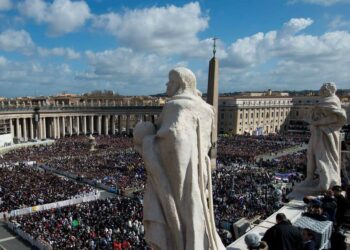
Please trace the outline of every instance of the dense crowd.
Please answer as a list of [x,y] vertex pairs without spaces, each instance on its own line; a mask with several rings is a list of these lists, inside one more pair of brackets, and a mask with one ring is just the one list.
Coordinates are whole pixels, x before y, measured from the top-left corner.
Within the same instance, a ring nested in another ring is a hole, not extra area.
[[[233,233],[227,233],[231,228],[227,227],[243,217],[250,219],[259,216],[263,219],[273,213],[280,205],[280,195],[274,195],[277,191],[275,173],[286,173],[292,171],[299,172],[305,165],[305,151],[288,156],[283,156],[273,160],[256,162],[254,156],[273,152],[300,145],[305,138],[300,138],[294,141],[291,137],[271,136],[266,137],[256,136],[233,136],[219,139],[218,167],[213,174],[213,188],[216,223],[225,244],[232,242]],[[116,198],[111,200],[91,202],[78,205],[34,214],[13,219],[26,231],[36,237],[46,241],[58,249],[66,248],[93,249],[110,249],[121,244],[138,244],[136,248],[144,246],[141,225],[142,217],[141,208],[142,192],[140,197],[133,199]],[[132,148],[132,138],[121,136],[96,136],[96,151],[90,151],[91,144],[88,137],[79,136],[61,139],[52,145],[21,149],[5,155],[0,162],[13,163],[24,161],[35,161],[60,171],[66,172],[95,182],[122,189],[143,190],[145,184],[146,174],[141,157]],[[41,189],[46,190],[47,183],[42,182]],[[138,231],[133,227],[135,219],[138,227]],[[61,185],[64,189],[69,190],[68,185]],[[77,221],[78,225],[72,226],[73,221]],[[284,187],[283,196],[288,191]],[[111,211],[112,207],[116,208],[117,212]]]
[[92,250],[97,249],[145,249],[146,245],[143,238],[144,230],[142,223],[142,204],[138,198],[117,197],[110,199],[100,200],[39,212],[27,215],[10,218],[10,221],[15,224],[19,228],[30,235],[35,239],[44,242],[49,243],[53,249],[88,249]]
[[65,178],[59,177],[53,174],[44,172],[33,167],[20,165],[19,166],[13,165],[7,165],[3,164],[0,168],[0,212],[9,211],[17,209],[60,201],[78,197],[94,192],[94,188],[84,184],[76,183],[76,182]]
[[303,142],[299,140],[295,141],[288,137],[276,136],[271,135],[269,136],[248,136],[234,135],[236,136],[224,137],[221,138],[218,143],[218,160],[225,165],[230,165],[234,163],[238,164],[251,163],[251,164],[255,162],[256,158],[260,155],[271,153],[285,149],[291,147],[298,145]]
[[101,183],[114,188],[118,188],[122,190],[129,188],[143,188],[143,184],[145,180],[145,172],[140,155],[129,149],[113,152],[103,152],[98,154],[90,153],[76,157],[65,157],[48,160],[45,164],[57,170],[68,172],[87,179],[92,180],[96,183]]
[[[66,157],[80,157],[89,153],[90,147],[90,141],[89,137],[85,136],[74,136],[72,137],[67,137],[56,140],[54,144],[30,147],[26,147],[9,152],[4,155],[0,158],[0,164],[5,163],[14,162],[12,163],[27,161],[35,161],[39,163],[44,163],[51,159]],[[126,136],[118,136],[120,135],[112,136],[101,135],[95,137],[96,144],[98,149],[95,154],[111,152],[114,152],[119,150],[129,148],[133,148],[132,139]]]
[[271,160],[261,160],[256,164],[260,167],[265,168],[281,173],[296,172],[303,173],[306,168],[307,161],[306,154],[306,149],[301,151],[290,154],[285,155],[275,158]]

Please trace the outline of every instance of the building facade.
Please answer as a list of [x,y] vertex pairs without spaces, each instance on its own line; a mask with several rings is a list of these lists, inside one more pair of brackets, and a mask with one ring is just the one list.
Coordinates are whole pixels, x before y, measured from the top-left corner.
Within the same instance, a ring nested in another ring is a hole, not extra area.
[[163,101],[157,98],[109,98],[103,99],[102,97],[97,99],[72,96],[67,97],[41,98],[21,98],[13,100],[1,100],[0,107],[0,134],[11,134],[15,141],[23,141],[52,138],[50,139],[57,139],[62,137],[76,135],[103,134],[130,133],[135,125],[139,121],[155,121],[158,117],[161,111]]
[[218,125],[220,133],[245,134],[254,134],[259,135],[264,134],[281,132],[283,130],[287,129],[287,125],[289,121],[289,116],[292,105],[292,98],[285,94],[281,93],[274,95],[271,93],[252,93],[254,94],[228,97],[219,97],[219,114]]

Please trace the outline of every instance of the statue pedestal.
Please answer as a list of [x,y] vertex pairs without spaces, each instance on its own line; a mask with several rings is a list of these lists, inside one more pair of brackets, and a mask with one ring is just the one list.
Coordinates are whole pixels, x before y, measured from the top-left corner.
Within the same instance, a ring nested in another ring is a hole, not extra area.
[[270,216],[258,225],[256,226],[245,234],[243,235],[231,244],[225,249],[230,250],[248,250],[248,249],[244,240],[246,234],[250,233],[254,233],[258,234],[262,238],[266,231],[270,228],[276,224],[276,217],[277,213],[284,213],[289,220],[293,223],[298,219],[299,219],[302,213],[304,212],[305,206],[304,202],[300,200],[292,200]]
[[306,196],[315,196],[320,194],[324,191],[319,190],[318,186],[319,180],[313,180],[306,182],[306,181],[296,184],[291,193],[287,195],[287,198],[291,200],[295,199],[298,200],[304,200],[302,199]]

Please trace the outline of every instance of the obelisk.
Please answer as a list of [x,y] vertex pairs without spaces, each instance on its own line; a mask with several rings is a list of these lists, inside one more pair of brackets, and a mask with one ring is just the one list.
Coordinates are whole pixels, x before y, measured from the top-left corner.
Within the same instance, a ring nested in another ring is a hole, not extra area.
[[218,60],[215,56],[216,52],[216,42],[217,38],[213,38],[214,43],[213,48],[213,56],[210,61],[209,64],[208,80],[207,97],[207,103],[212,105],[214,107],[215,111],[215,122],[214,120],[215,127],[213,130],[211,137],[212,145],[209,155],[211,160],[211,165],[214,170],[216,167],[217,149],[217,145],[218,123],[218,75],[219,73]]

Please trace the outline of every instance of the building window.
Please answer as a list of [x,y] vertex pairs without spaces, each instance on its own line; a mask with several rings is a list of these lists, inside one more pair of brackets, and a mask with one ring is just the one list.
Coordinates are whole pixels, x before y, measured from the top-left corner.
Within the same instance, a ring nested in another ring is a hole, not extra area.
[[269,118],[269,112],[266,113],[266,118]]
[[254,114],[252,112],[251,114],[251,118],[253,118]]
[[264,112],[262,112],[261,115],[262,118],[264,118]]
[[242,119],[242,113],[240,113],[240,119]]
[[256,118],[259,118],[259,113],[256,113]]
[[279,113],[280,112],[276,112],[276,117],[278,117]]
[[246,119],[248,119],[248,113],[246,113],[245,116]]
[[271,112],[271,117],[274,117],[274,112]]
[[221,119],[224,119],[225,117],[224,113],[221,113]]

